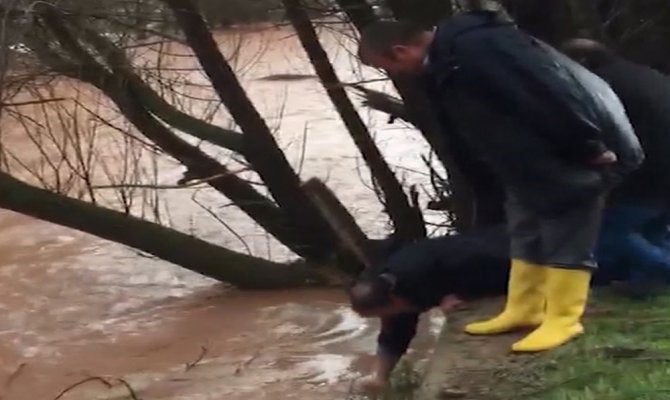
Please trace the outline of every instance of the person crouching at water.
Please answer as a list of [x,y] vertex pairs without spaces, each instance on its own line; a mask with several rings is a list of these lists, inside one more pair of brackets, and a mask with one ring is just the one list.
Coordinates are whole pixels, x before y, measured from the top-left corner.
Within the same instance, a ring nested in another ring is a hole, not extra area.
[[380,264],[363,273],[361,277],[348,291],[353,310],[367,318],[381,318],[382,322],[373,374],[359,382],[359,391],[371,394],[380,393],[387,387],[390,374],[407,349],[415,334],[420,314],[438,306],[446,313],[455,309],[461,302],[491,297],[501,296],[506,293],[509,270],[509,242],[504,226],[465,234],[418,241],[401,248]]
[[[420,315],[434,308],[440,308],[446,315],[466,302],[505,295],[510,272],[509,263],[509,235],[503,225],[475,231],[468,233],[421,240],[398,248],[384,250],[379,256],[381,260],[372,268],[364,272],[348,291],[352,309],[365,318],[381,318],[381,329],[378,337],[373,374],[359,381],[358,391],[376,395],[385,390],[394,367],[405,353],[415,335]],[[603,269],[596,272],[592,285],[600,287],[607,286],[614,282],[609,270]]]

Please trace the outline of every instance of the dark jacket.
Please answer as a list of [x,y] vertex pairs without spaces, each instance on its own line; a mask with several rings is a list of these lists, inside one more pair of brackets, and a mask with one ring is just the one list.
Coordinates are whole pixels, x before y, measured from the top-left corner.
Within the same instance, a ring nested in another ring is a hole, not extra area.
[[661,202],[666,205],[670,205],[670,78],[651,68],[613,56],[599,66],[592,70],[607,82],[617,94],[623,103],[633,126],[645,152],[646,158],[640,169],[632,174],[614,193],[614,199],[625,199]]
[[[643,154],[620,101],[604,81],[549,46],[531,37],[508,22],[498,21],[495,14],[486,12],[472,12],[456,16],[438,28],[429,56],[428,80],[429,96],[447,126],[455,127],[447,134],[458,135],[466,148],[490,166],[508,190],[514,190],[526,205],[541,213],[556,212],[609,189],[640,164]],[[620,159],[617,164],[606,169],[599,169],[589,166],[590,161],[607,149],[614,151]]]
[[[373,274],[390,274],[396,278],[395,294],[416,307],[422,312],[437,307],[446,295],[455,295],[466,300],[502,295],[506,292],[509,269],[509,244],[505,229],[501,227],[472,233],[422,240],[406,246],[392,254],[388,260],[369,272]],[[382,319],[382,328],[378,338],[379,351],[392,356],[400,356],[404,354],[415,334],[420,312]]]

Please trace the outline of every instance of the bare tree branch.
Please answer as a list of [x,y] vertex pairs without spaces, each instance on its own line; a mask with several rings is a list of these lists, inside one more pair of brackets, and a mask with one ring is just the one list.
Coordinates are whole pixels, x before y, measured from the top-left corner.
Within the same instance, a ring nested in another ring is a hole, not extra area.
[[244,155],[264,182],[275,200],[299,229],[310,234],[310,241],[315,248],[328,249],[330,254],[323,256],[330,258],[333,249],[339,248],[335,234],[323,216],[302,190],[300,180],[277,143],[265,121],[254,106],[236,76],[230,65],[222,55],[212,35],[195,4],[189,0],[162,0],[172,11],[217,94],[243,132],[244,136]]
[[329,60],[328,56],[319,41],[318,36],[300,0],[282,0],[288,16],[296,31],[303,47],[327,93],[370,170],[375,184],[379,186],[385,208],[394,224],[395,230],[399,236],[409,240],[419,237],[425,236],[425,231],[423,219],[420,209],[414,208],[410,205],[408,198],[398,180],[379,150],[365,124],[350,100]]
[[[309,206],[300,208],[302,221],[293,218],[289,219],[284,211],[242,179],[228,173],[226,168],[208,155],[181,139],[146,111],[139,98],[126,83],[122,76],[117,76],[100,64],[95,59],[76,39],[64,24],[58,11],[50,6],[40,7],[40,19],[71,57],[78,61],[78,65],[68,61],[36,39],[29,42],[35,52],[47,63],[60,72],[77,76],[99,88],[113,101],[128,120],[135,125],[144,136],[180,162],[196,175],[205,177],[223,174],[220,178],[207,182],[213,187],[235,202],[242,210],[300,256],[329,259],[325,254],[333,250],[332,243],[318,243],[318,237],[328,231],[312,229],[295,229],[296,225],[314,225],[314,220],[305,221],[305,213]],[[322,232],[318,236],[315,232]],[[263,156],[257,153],[256,157]]]
[[238,174],[250,170],[247,168],[234,171],[229,171],[224,173],[213,175],[209,177],[201,178],[183,184],[173,185],[137,184],[104,185],[95,185],[91,187],[94,189],[107,189],[130,188],[157,189],[155,190],[180,189],[189,189],[221,178],[230,175]]

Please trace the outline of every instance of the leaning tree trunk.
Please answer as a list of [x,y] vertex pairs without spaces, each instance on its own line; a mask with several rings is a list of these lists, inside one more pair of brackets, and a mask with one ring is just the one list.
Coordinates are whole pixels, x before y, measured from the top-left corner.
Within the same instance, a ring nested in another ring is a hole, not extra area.
[[329,261],[334,250],[330,247],[320,247],[321,243],[312,240],[313,235],[300,229],[286,213],[245,181],[232,174],[228,169],[196,147],[191,145],[179,137],[147,111],[141,101],[145,97],[133,91],[138,89],[132,84],[134,80],[121,69],[112,69],[111,73],[97,61],[95,57],[81,46],[61,18],[61,13],[50,6],[40,6],[38,15],[42,18],[47,30],[60,44],[73,62],[61,56],[44,45],[44,38],[36,37],[39,25],[25,39],[44,63],[63,75],[89,83],[102,91],[115,103],[123,115],[149,140],[185,166],[190,172],[199,177],[208,178],[207,183],[234,202],[237,206],[271,234],[297,254],[311,260],[319,262]]
[[303,185],[304,189],[317,206],[333,228],[343,246],[347,248],[352,256],[356,260],[346,265],[342,265],[340,269],[351,274],[357,274],[366,268],[372,267],[376,261],[373,257],[371,246],[371,242],[367,236],[362,230],[356,221],[332,190],[329,189],[325,183],[318,179],[314,178],[309,180]]
[[[207,183],[226,196],[271,234],[297,254],[318,263],[329,262],[339,249],[335,245],[334,235],[324,222],[310,220],[310,208],[315,209],[304,194],[299,190],[305,201],[304,214],[296,218],[294,206],[292,216],[287,212],[285,207],[279,207],[271,200],[257,192],[250,184],[227,172],[226,168],[197,148],[182,140],[156,118],[161,118],[163,122],[171,122],[181,131],[205,139],[219,135],[237,146],[250,147],[245,144],[243,135],[200,123],[166,103],[131,71],[132,67],[120,50],[90,29],[82,28],[76,19],[66,25],[62,12],[49,5],[38,5],[36,9],[46,28],[46,36],[55,37],[67,54],[67,58],[61,56],[46,45],[49,41],[38,35],[42,27],[38,24],[26,39],[45,64],[62,74],[94,85],[114,101],[121,111],[143,134],[167,153],[188,168],[189,172],[201,178],[208,178]],[[274,181],[269,182],[270,187],[281,190],[281,173],[277,173]],[[80,40],[88,44],[100,53],[95,55],[81,45]],[[256,159],[262,156],[257,149],[248,151]],[[247,157],[247,153],[243,148],[239,151]],[[108,65],[102,66],[100,59],[104,60]],[[232,145],[220,144],[232,149]],[[295,174],[290,170],[291,177],[295,178]],[[74,36],[76,31],[82,38]],[[319,229],[324,224],[326,229]]]
[[266,185],[280,207],[303,233],[308,235],[312,244],[323,251],[322,261],[326,261],[337,247],[337,238],[327,222],[301,188],[301,181],[286,159],[284,154],[276,142],[271,131],[248,97],[232,69],[219,50],[218,46],[197,7],[191,0],[162,0],[173,12],[200,64],[211,82],[213,87],[235,121],[244,133],[243,146],[245,156]]
[[283,0],[287,15],[297,33],[299,39],[330,99],[345,125],[371,172],[373,178],[383,194],[384,205],[395,227],[395,235],[404,240],[411,240],[425,236],[426,232],[422,215],[418,205],[411,205],[408,197],[405,193],[402,186],[379,150],[370,133],[347,94],[318,38],[316,31],[300,0]]
[[203,275],[246,289],[275,289],[315,285],[326,283],[326,279],[312,268],[295,265],[288,266],[235,252],[212,244],[183,233],[115,211],[34,187],[16,179],[5,173],[0,172],[0,207],[46,221],[71,228],[131,247]]

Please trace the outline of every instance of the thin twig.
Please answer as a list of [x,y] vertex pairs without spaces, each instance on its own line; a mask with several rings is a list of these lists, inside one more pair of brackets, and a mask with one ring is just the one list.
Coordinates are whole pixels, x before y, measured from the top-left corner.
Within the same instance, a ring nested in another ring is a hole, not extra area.
[[54,98],[50,99],[44,99],[21,102],[5,103],[0,103],[0,107],[18,107],[34,105],[49,103],[54,102],[58,102],[63,101],[68,99],[65,98]]
[[137,395],[135,391],[129,383],[125,380],[121,378],[117,378],[116,380],[120,383],[125,386],[126,390],[127,389],[132,400],[141,400]]
[[[92,376],[94,377],[89,377],[73,384],[69,386],[59,393],[53,400],[59,400],[66,394],[72,390],[84,384],[92,381],[96,381],[100,382],[105,385],[107,389],[111,389],[115,386],[109,380],[99,376]],[[130,384],[125,380],[121,378],[113,378],[113,381],[119,383],[125,387],[132,400],[142,400],[137,396],[136,392]]]
[[110,390],[113,386],[109,381],[99,376],[95,376],[84,379],[69,386],[59,393],[53,400],[58,400],[62,398],[66,394],[70,391],[84,384],[92,381],[96,381],[100,382],[105,385]]
[[15,380],[19,377],[24,370],[27,365],[27,363],[21,363],[15,370],[15,371],[11,373],[8,377],[5,382],[5,387],[8,387],[12,385]]
[[195,191],[192,196],[191,199],[199,206],[218,222],[222,225],[242,243],[246,250],[248,255],[252,256],[253,252],[245,239],[231,226],[227,223],[221,218],[210,208],[201,203],[197,198],[198,191]]
[[198,365],[203,359],[207,353],[208,351],[207,347],[203,346],[201,346],[201,351],[199,355],[194,361],[190,362],[185,365],[185,371],[187,372],[189,371]]
[[299,177],[300,176],[302,175],[305,160],[307,143],[308,127],[309,123],[307,122],[306,121],[304,128],[302,139],[300,154],[300,156],[296,170]]
[[239,376],[243,370],[243,369],[247,368],[250,364],[260,356],[261,351],[259,350],[250,357],[250,358],[239,364],[235,371],[235,376]]
[[197,179],[187,183],[175,185],[138,184],[126,184],[104,185],[100,185],[92,186],[92,188],[97,190],[102,189],[117,189],[130,188],[153,189],[157,190],[178,189],[185,189],[190,188],[219,179],[220,178],[245,172],[249,170],[247,167],[236,171],[230,171],[205,178]]

